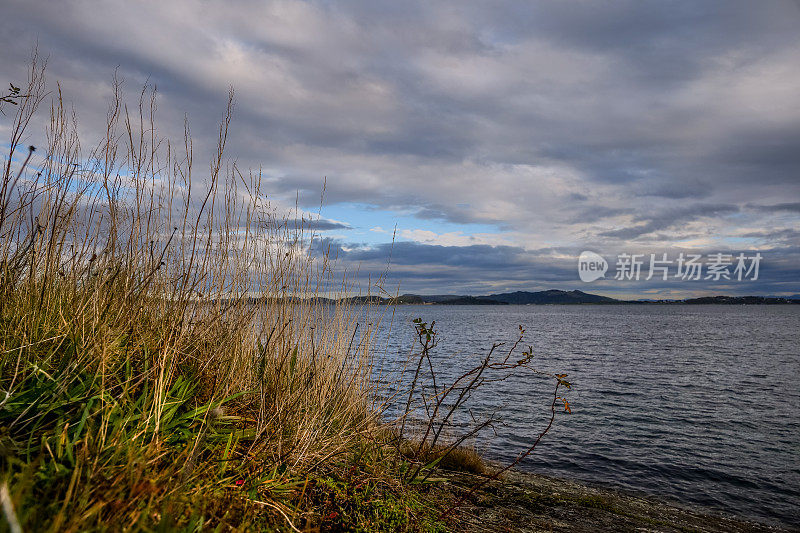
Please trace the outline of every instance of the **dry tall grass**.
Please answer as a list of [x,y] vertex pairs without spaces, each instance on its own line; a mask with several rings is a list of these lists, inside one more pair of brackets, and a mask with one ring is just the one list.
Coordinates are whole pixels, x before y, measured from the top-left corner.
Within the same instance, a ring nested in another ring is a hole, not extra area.
[[[18,521],[26,530],[51,531],[242,528],[334,526],[340,522],[337,484],[351,462],[384,447],[365,448],[382,435],[372,404],[369,328],[356,329],[361,310],[343,303],[321,304],[313,296],[351,289],[335,281],[329,260],[309,253],[310,231],[282,217],[267,203],[259,173],[244,172],[224,157],[233,105],[233,94],[219,129],[218,145],[208,166],[198,169],[189,130],[178,145],[157,135],[155,93],[145,89],[133,111],[126,106],[116,82],[102,142],[87,151],[80,143],[76,120],[62,100],[59,89],[46,93],[43,62],[35,55],[25,95],[16,108],[0,192],[0,469],[6,518],[0,528]],[[47,101],[50,118],[45,149],[23,148],[27,128]],[[365,505],[358,520],[394,520],[399,527],[412,527],[415,512],[407,505],[386,511]],[[364,475],[380,480],[383,462],[375,460]]]

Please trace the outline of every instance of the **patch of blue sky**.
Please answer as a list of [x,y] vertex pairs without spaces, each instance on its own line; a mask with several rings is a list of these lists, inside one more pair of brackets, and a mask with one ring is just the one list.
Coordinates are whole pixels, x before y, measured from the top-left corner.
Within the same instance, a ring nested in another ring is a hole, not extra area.
[[395,226],[397,230],[397,240],[408,240],[401,237],[401,231],[406,230],[424,230],[441,234],[453,232],[460,232],[466,235],[470,235],[482,233],[497,233],[501,231],[497,226],[489,224],[469,223],[456,223],[443,220],[417,217],[413,212],[384,209],[377,209],[367,204],[346,202],[322,207],[321,216],[349,224],[353,228],[345,231],[339,229],[330,231],[339,235],[346,234],[347,241],[370,245],[391,242]]
[[[86,159],[80,164],[75,164],[76,169],[71,179],[66,185],[66,191],[71,192],[80,192],[86,195],[98,194],[104,191],[104,185],[102,181],[102,173],[98,171],[105,165],[103,161],[96,159]],[[26,168],[24,177],[29,180],[44,180],[44,177],[40,178],[35,177],[36,172],[45,165],[46,151],[37,148],[32,155]],[[11,159],[13,164],[12,173],[18,172],[19,168],[28,156],[28,144],[22,143],[17,145],[11,155]],[[133,174],[124,167],[116,167],[111,178],[132,179]],[[124,183],[116,183],[116,192],[121,194],[134,193],[135,187]],[[148,181],[158,186],[164,179],[156,174],[154,182],[151,175]],[[6,151],[10,151],[12,145],[8,142],[1,144]]]

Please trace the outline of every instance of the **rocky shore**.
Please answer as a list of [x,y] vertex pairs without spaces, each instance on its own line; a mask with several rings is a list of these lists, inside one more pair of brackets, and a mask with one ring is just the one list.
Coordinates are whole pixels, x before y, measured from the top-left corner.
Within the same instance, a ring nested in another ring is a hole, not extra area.
[[[606,488],[593,487],[571,481],[511,470],[500,480],[491,482],[471,496],[458,518],[460,531],[477,532],[501,531],[514,532],[591,532],[604,531],[627,532],[718,532],[742,533],[800,531],[800,527],[788,529],[721,515],[647,497],[629,494]],[[442,484],[454,494],[461,493],[480,479],[474,474],[451,472],[444,475],[446,481]]]

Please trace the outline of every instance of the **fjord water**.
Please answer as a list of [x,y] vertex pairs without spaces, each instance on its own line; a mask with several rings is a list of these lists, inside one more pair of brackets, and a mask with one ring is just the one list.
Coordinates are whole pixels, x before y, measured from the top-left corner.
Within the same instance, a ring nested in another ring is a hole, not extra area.
[[[396,306],[389,333],[389,316],[384,319],[376,345],[394,366],[407,358],[414,341],[413,318],[435,321],[440,343],[433,357],[443,380],[477,364],[495,341],[514,342],[521,324],[526,330],[526,343],[533,346],[536,368],[566,373],[574,388],[566,394],[573,414],[558,412],[555,425],[531,457],[520,465],[521,469],[660,496],[713,511],[787,525],[800,525],[800,305],[753,306],[689,305],[406,306]],[[552,395],[552,381],[528,374],[514,377],[476,395],[471,405],[476,416],[501,411],[505,423],[482,437],[477,448],[492,459],[510,461],[546,426]]]

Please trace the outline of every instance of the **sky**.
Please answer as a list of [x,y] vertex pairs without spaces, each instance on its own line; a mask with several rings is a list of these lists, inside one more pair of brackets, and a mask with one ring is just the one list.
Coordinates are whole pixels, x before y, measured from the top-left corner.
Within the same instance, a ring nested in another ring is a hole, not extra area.
[[[714,294],[790,295],[800,293],[800,2],[794,0],[734,1],[498,1],[494,2],[260,1],[65,1],[0,0],[0,83],[24,81],[33,45],[48,59],[48,80],[57,81],[79,116],[81,135],[90,141],[102,128],[115,72],[131,95],[147,83],[157,86],[161,133],[180,138],[188,116],[198,153],[214,144],[230,85],[237,97],[227,154],[242,167],[262,168],[272,201],[320,213],[318,249],[333,249],[339,265],[364,285],[387,271],[388,292],[431,294],[487,294],[519,290],[571,289],[626,298],[673,298]],[[584,283],[578,275],[578,258],[582,251],[594,251],[609,263],[604,278]],[[679,256],[699,255],[706,269],[699,280],[676,278]],[[752,258],[760,254],[758,279],[735,279],[736,257]],[[642,256],[642,276],[617,279],[625,254]],[[716,254],[730,255],[729,280],[705,275]],[[658,274],[646,280],[651,257],[671,261],[666,281]]]

